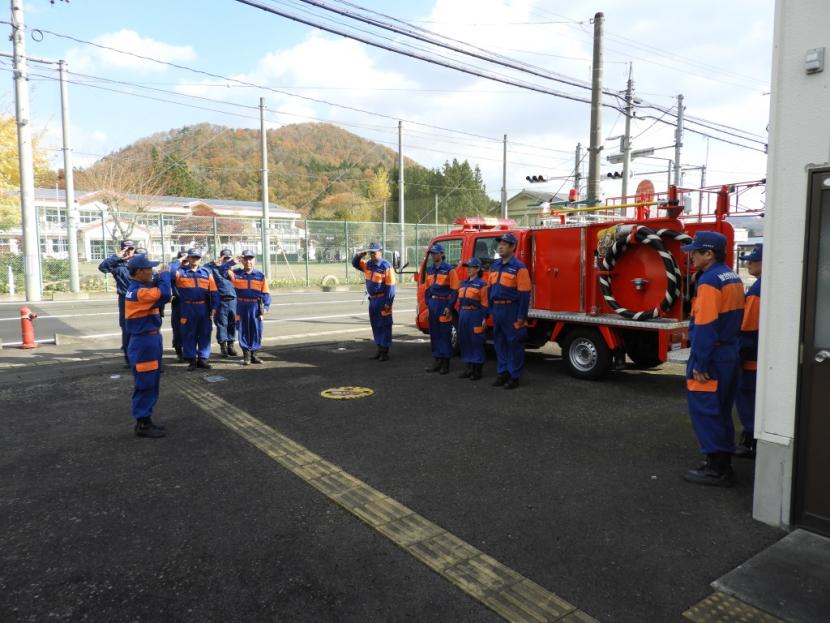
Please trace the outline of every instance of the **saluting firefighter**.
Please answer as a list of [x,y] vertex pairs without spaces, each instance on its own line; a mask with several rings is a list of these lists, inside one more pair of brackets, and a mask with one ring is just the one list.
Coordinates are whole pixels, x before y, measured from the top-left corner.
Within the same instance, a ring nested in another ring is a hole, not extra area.
[[[381,361],[387,361],[392,338],[393,313],[392,309],[396,290],[396,280],[393,267],[390,262],[382,257],[383,246],[379,243],[373,241],[369,246],[368,250],[359,252],[352,258],[352,266],[364,274],[366,292],[369,299],[369,317],[377,352],[369,358]],[[369,259],[364,259],[368,253]]]
[[757,361],[759,330],[761,283],[763,246],[758,243],[750,253],[739,258],[747,263],[747,270],[756,280],[746,293],[743,318],[739,337],[740,355],[742,367],[735,403],[742,426],[741,438],[735,449],[734,456],[742,458],[756,458],[756,441],[754,437],[754,421],[757,375]]
[[442,244],[434,244],[429,251],[433,263],[425,268],[425,282],[426,286],[424,296],[428,307],[429,330],[432,354],[434,363],[426,368],[427,372],[439,371],[440,374],[448,374],[450,361],[453,354],[452,340],[453,312],[458,293],[458,277],[454,267],[445,261],[445,252]]
[[120,252],[104,259],[98,266],[99,271],[112,275],[116,283],[119,324],[122,333],[121,348],[126,362],[125,366],[130,367],[127,352],[130,335],[125,326],[125,314],[124,310],[125,296],[131,282],[130,274],[127,265],[129,261],[135,254],[135,243],[130,240],[122,240],[120,244]]
[[691,260],[698,272],[689,326],[691,349],[687,370],[688,401],[690,417],[705,459],[697,469],[690,470],[683,476],[686,481],[702,485],[731,486],[735,480],[730,460],[735,448],[732,410],[738,381],[739,355],[738,341],[744,306],[744,288],[740,277],[724,264],[727,240],[722,234],[712,231],[698,231],[692,243],[681,246],[682,250],[690,253]]
[[518,241],[514,234],[508,233],[496,238],[499,258],[491,265],[489,279],[489,312],[493,320],[494,345],[497,357],[497,377],[492,386],[502,386],[506,389],[515,389],[518,385],[524,367],[525,353],[524,346],[527,334],[527,316],[529,308],[531,285],[529,273],[526,267],[514,254]]
[[160,262],[149,261],[144,253],[135,256],[127,263],[131,281],[125,296],[125,324],[130,336],[128,347],[128,357],[134,374],[134,389],[132,397],[132,414],[135,419],[135,434],[141,437],[157,438],[165,436],[164,427],[156,425],[152,420],[153,409],[158,399],[163,345],[160,333],[161,322],[160,309],[171,297],[171,272],[164,271],[154,275],[153,269]]
[[236,339],[237,297],[235,288],[231,280],[224,276],[222,268],[233,256],[233,252],[227,248],[221,250],[217,259],[205,265],[212,273],[216,282],[220,300],[220,304],[214,318],[216,329],[216,339],[220,346],[222,357],[238,356],[234,346]]
[[211,369],[212,365],[208,361],[210,356],[212,327],[211,322],[220,303],[217,287],[211,271],[199,265],[202,255],[198,249],[190,248],[187,252],[187,265],[182,265],[176,271],[173,281],[174,288],[180,302],[180,322],[182,337],[182,348],[184,357],[189,363],[187,370],[192,371],[198,368]]
[[[182,346],[181,327],[181,304],[179,298],[175,293],[171,299],[171,312],[172,344],[179,363],[184,361]],[[177,254],[175,259],[170,262],[169,268],[170,274],[174,276],[179,267],[187,265],[187,252],[181,249]]]
[[262,360],[256,354],[261,348],[263,329],[262,316],[270,310],[271,296],[267,280],[263,272],[254,268],[255,254],[252,250],[244,250],[238,259],[243,266],[230,270],[231,266],[236,264],[235,260],[229,258],[220,268],[235,289],[236,297],[236,326],[239,342],[243,355],[243,365],[254,364],[261,364]]
[[459,315],[458,334],[462,359],[466,365],[465,371],[459,374],[459,378],[469,378],[474,381],[481,379],[483,366],[485,359],[485,342],[486,322],[488,307],[488,285],[482,277],[482,262],[477,258],[471,258],[462,263],[467,271],[467,279],[461,283],[458,291]]

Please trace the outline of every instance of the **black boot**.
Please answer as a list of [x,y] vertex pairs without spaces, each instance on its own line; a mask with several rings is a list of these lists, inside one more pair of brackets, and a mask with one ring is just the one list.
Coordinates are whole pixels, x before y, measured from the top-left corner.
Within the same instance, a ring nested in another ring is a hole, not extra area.
[[519,379],[515,378],[509,378],[507,382],[503,385],[503,388],[506,389],[511,390],[517,388],[519,385]]
[[238,353],[235,348],[235,345],[234,341],[229,341],[225,344],[227,344],[227,349],[228,355],[234,357],[238,356]]
[[425,370],[427,372],[434,372],[439,371],[442,367],[442,359],[434,358],[434,361],[432,365],[426,367]]
[[139,418],[136,422],[134,430],[135,434],[140,437],[153,438],[160,438],[165,436],[165,432],[159,428],[153,425],[149,417],[145,417],[143,418]]
[[183,356],[182,348],[183,347],[179,346],[174,348],[177,358],[177,362],[182,363],[185,361],[185,360]]
[[389,354],[388,356],[389,349],[387,348],[382,348],[378,357],[378,361],[385,362],[389,360]]
[[243,361],[241,365],[246,366],[250,364],[250,351],[246,349],[242,349],[243,355]]
[[197,358],[197,366],[198,368],[207,369],[212,369],[213,366],[205,359],[201,358]]
[[370,356],[369,359],[372,360],[376,360],[380,359],[383,349],[379,347],[378,347],[374,355]]
[[222,357],[226,358],[229,356],[228,347],[226,342],[220,342],[220,349]]
[[125,369],[129,369],[132,367],[127,356],[125,356],[125,360],[124,367]]
[[706,456],[706,460],[696,469],[687,471],[683,478],[688,482],[708,486],[713,486],[730,487],[734,482],[734,474],[731,466],[730,455],[725,453],[714,453]]
[[476,381],[482,379],[482,374],[483,364],[472,364],[472,372],[469,378],[472,381]]
[[510,378],[509,374],[499,374],[491,385],[495,387],[502,386],[511,379]]
[[741,436],[741,439],[732,455],[738,458],[755,459],[756,453],[756,444],[757,442],[752,435],[744,431]]
[[189,364],[187,368],[187,371],[194,371],[197,367],[197,359],[194,358],[189,360]]
[[153,422],[151,417],[149,416],[146,418],[149,423],[150,427],[153,429],[161,431],[165,431],[166,429],[165,425],[160,425]]
[[473,372],[473,364],[467,363],[469,364],[466,364],[465,370],[458,375],[458,378],[465,379],[465,378],[469,378],[472,376]]
[[264,362],[257,356],[255,351],[250,351],[250,362],[253,364],[261,364]]
[[450,358],[442,358],[440,367],[439,374],[444,375],[449,374],[450,364]]

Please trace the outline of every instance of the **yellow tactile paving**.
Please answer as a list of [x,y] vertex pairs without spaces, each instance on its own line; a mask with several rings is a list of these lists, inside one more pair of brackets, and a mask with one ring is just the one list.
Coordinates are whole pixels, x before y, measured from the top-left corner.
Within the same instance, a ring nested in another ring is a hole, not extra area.
[[770,614],[756,608],[725,593],[715,592],[683,613],[684,617],[696,623],[786,623],[780,619]]
[[176,381],[177,388],[197,406],[291,472],[442,576],[466,593],[509,621],[519,623],[599,623],[574,606],[408,508],[358,479],[218,396],[186,381]]

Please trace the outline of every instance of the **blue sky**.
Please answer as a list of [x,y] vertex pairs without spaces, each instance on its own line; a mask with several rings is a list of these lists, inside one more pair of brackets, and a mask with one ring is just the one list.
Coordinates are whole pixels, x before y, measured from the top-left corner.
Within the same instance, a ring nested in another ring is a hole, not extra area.
[[[30,33],[26,49],[31,56],[67,59],[76,80],[115,90],[131,91],[162,100],[157,101],[76,84],[70,86],[73,142],[81,165],[150,133],[205,121],[236,127],[258,127],[257,110],[195,100],[188,94],[253,107],[266,96],[270,125],[324,119],[391,147],[397,143],[397,118],[405,119],[405,154],[430,167],[451,158],[466,158],[482,167],[490,194],[497,195],[501,184],[501,135],[509,135],[508,189],[511,195],[523,187],[525,174],[568,175],[573,168],[571,152],[577,142],[588,143],[589,106],[527,91],[440,68],[313,29],[229,0],[116,2],[100,0],[74,0],[70,3],[30,0],[25,3],[27,28],[48,30],[305,96],[384,114],[385,119],[162,66],[46,34]],[[630,61],[639,97],[660,106],[671,106],[677,93],[686,95],[687,114],[766,135],[773,10],[773,0],[702,1],[682,4],[651,0],[608,0],[594,6],[558,0],[434,0],[399,3],[361,1],[357,3],[491,51],[584,81],[590,80],[591,17],[597,9],[606,12],[605,87],[623,90]],[[709,165],[709,184],[764,176],[765,155],[711,141],[689,134],[684,144],[684,162]],[[60,146],[60,114],[57,82],[34,75],[31,86],[33,123],[48,147]],[[635,149],[672,144],[672,129],[650,119],[634,122]],[[13,113],[14,102],[9,64],[0,63],[0,112]],[[311,10],[316,21],[324,13],[294,0],[261,0],[266,4],[297,13]],[[603,131],[606,137],[621,134],[624,122],[617,111],[605,110]],[[665,160],[635,161],[634,171],[663,170]],[[583,90],[532,77],[535,83],[584,96]],[[53,69],[34,65],[31,73],[54,79]],[[619,183],[607,181],[604,190],[609,197],[619,193]],[[173,101],[220,110],[216,112],[175,105]],[[697,185],[696,172],[688,172],[686,184]],[[143,87],[106,83],[100,79],[118,80]],[[616,152],[616,141],[607,142],[606,153]],[[181,95],[152,92],[147,88],[164,89]],[[528,76],[489,67],[528,80]],[[542,187],[559,190],[559,182]]]

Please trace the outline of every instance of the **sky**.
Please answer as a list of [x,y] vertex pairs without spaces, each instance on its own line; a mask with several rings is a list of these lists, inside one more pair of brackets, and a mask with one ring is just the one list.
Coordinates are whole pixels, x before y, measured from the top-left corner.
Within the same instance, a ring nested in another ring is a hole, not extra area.
[[[432,168],[455,158],[481,166],[489,195],[498,198],[502,184],[502,136],[508,135],[507,190],[510,197],[525,188],[552,192],[568,190],[568,180],[529,185],[524,176],[566,177],[573,174],[575,145],[589,143],[590,105],[489,80],[373,47],[230,0],[56,1],[26,0],[27,54],[33,57],[68,61],[71,127],[75,166],[83,166],[146,135],[203,122],[235,127],[259,128],[259,97],[266,98],[268,127],[311,121],[327,121],[397,150],[398,119],[403,121],[404,155]],[[538,73],[561,76],[573,85],[494,65],[370,27],[295,0],[257,0],[260,4],[372,39],[440,59],[582,99],[590,98],[591,61],[594,12],[605,13],[604,88],[623,93],[630,70],[641,106],[632,122],[633,150],[673,146],[673,128],[655,119],[673,122],[672,113],[663,114],[682,92],[689,116],[754,134],[754,143],[696,125],[688,127],[763,150],[768,122],[774,0],[667,2],[663,0],[598,0],[597,4],[559,0],[412,0],[406,3],[354,0],[355,4],[456,41],[455,46],[476,45],[478,53],[499,54]],[[686,132],[681,162],[690,167],[707,165],[707,185],[764,178],[766,154]],[[54,65],[31,64],[32,126],[46,148],[57,151],[61,143],[59,86]],[[613,108],[603,108],[603,196],[619,196],[620,183],[605,176],[621,169],[604,158],[618,152],[625,116]],[[673,149],[659,149],[653,154],[661,159],[634,159],[632,188],[645,177],[664,190]],[[14,93],[9,59],[0,58],[0,113],[14,114]],[[90,42],[198,70],[191,72],[83,43]],[[699,169],[686,171],[683,185],[696,188],[701,182]],[[345,1],[325,0],[338,9],[356,11]],[[6,37],[0,52],[12,52]],[[55,167],[62,166],[53,150]]]

